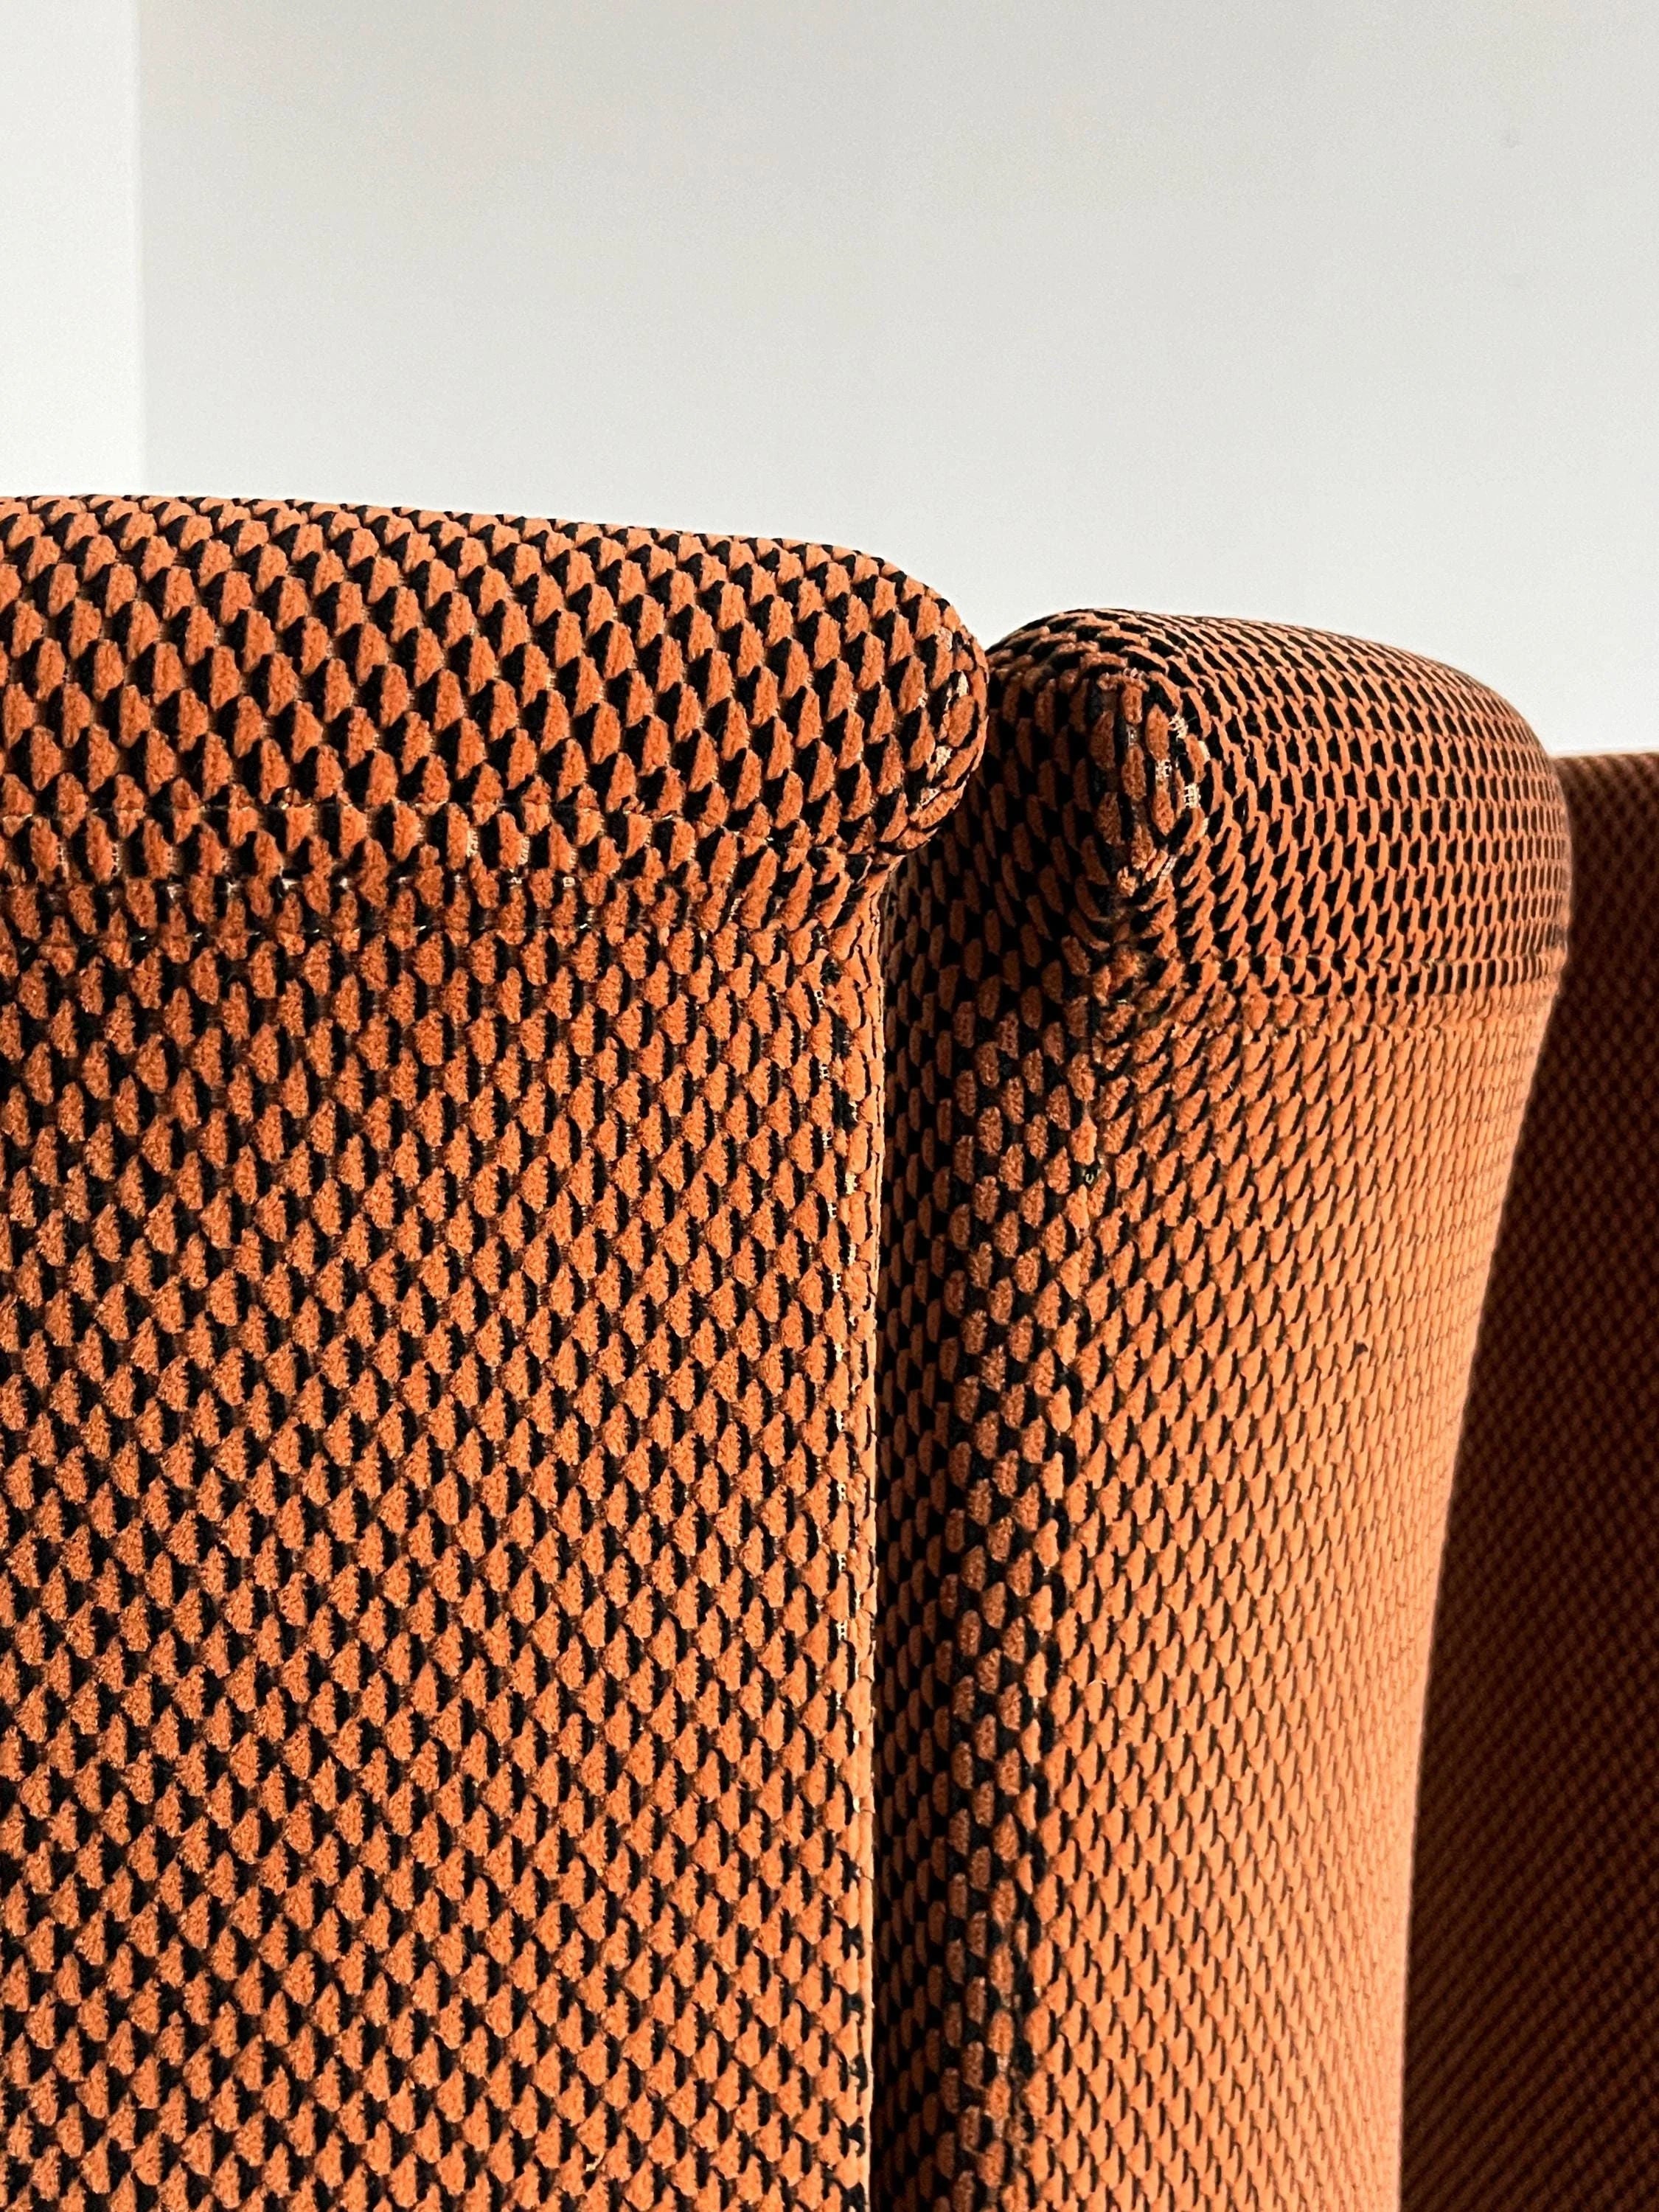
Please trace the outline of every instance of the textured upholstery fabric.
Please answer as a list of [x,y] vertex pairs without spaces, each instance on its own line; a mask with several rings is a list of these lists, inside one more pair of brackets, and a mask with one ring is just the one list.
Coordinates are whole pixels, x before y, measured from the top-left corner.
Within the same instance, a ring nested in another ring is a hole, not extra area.
[[1504,702],[1452,672],[1373,647],[1265,626],[1075,613],[1018,632],[992,654],[992,734],[960,809],[896,883],[889,924],[889,1113],[879,1357],[876,2203],[898,2208],[1085,2207],[1379,2212],[1396,2203],[1409,1853],[1427,1650],[1455,1439],[1504,1182],[1565,939],[1566,822],[1548,761]]
[[1570,957],[1522,1131],[1480,1331],[1454,1491],[1435,1634],[1425,1731],[1411,1945],[1404,2170],[1407,2212],[1628,2212],[1659,2203],[1659,757],[1629,756],[1559,761],[1572,825],[1574,890]]
[[946,811],[978,742],[985,665],[950,609],[896,571],[852,553],[534,522],[206,501],[0,504],[0,2203],[8,2207],[856,2206],[868,2186],[873,1243],[882,1093],[875,894],[892,864]]

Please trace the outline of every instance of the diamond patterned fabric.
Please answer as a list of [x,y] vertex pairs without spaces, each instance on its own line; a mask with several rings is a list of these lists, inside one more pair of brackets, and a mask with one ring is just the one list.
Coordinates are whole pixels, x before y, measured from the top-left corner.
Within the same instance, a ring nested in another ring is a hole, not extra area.
[[1570,957],[1524,1123],[1480,1328],[1449,1525],[1427,1707],[1413,1913],[1406,2087],[1404,2202],[1411,2212],[1505,2212],[1532,2206],[1615,2212],[1659,2201],[1659,756],[1632,755],[1559,761],[1572,825],[1574,890]]
[[0,502],[0,2202],[9,2207],[859,2206],[867,2191],[873,1246],[882,1092],[875,896],[889,869],[947,812],[978,744],[985,665],[951,609],[896,570],[850,552],[542,522],[211,501]]
[[1567,825],[1547,759],[1504,702],[1454,672],[1379,647],[1249,623],[1076,612],[1018,631],[992,654],[992,735],[960,809],[899,876],[888,924],[889,1087],[879,1355],[875,2202],[907,2211],[1039,2207],[1382,2210],[1396,2203],[1409,1853],[1423,1691],[1448,1487],[1479,1306],[1515,1138],[1562,953]]

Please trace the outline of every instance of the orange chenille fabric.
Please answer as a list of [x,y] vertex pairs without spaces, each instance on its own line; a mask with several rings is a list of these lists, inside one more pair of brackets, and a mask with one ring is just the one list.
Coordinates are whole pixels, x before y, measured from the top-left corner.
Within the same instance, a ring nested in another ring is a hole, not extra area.
[[868,2189],[874,1231],[882,1099],[876,891],[947,810],[979,743],[985,665],[949,607],[889,566],[821,548],[494,518],[159,499],[0,503],[0,2204],[23,2207],[858,2207]]
[[1396,2203],[1410,1844],[1425,1672],[1448,1487],[1480,1297],[1516,1133],[1562,952],[1567,882],[1566,821],[1549,762],[1511,709],[1456,672],[1368,644],[1243,623],[1076,612],[1017,632],[992,655],[992,734],[961,808],[898,878],[888,926],[889,1097],[879,1359],[876,2203],[883,2207],[1381,2212]]
[[1411,1941],[1404,2169],[1407,2212],[1629,2212],[1659,2204],[1659,756],[1561,759],[1574,845],[1571,955],[1522,1134],[1479,1339],[1448,1532],[1427,1705]]

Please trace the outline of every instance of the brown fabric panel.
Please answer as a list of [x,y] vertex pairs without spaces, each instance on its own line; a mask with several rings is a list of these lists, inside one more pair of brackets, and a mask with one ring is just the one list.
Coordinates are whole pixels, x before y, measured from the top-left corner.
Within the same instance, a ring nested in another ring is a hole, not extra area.
[[875,891],[948,807],[978,745],[985,665],[951,610],[897,571],[850,552],[490,518],[174,501],[0,503],[0,2202],[8,2207],[860,2206],[867,2196],[873,1248],[882,1091]]
[[876,2202],[910,2208],[1386,2208],[1395,2203],[1410,1842],[1424,1678],[1448,1486],[1478,1308],[1516,1129],[1562,952],[1567,870],[1565,812],[1547,757],[1504,702],[1455,673],[1376,647],[1253,624],[1078,612],[1018,632],[992,653],[992,733],[961,808],[899,877],[889,923],[889,1107],[879,1356]]
[[1452,1501],[1427,1711],[1411,1941],[1404,2168],[1408,2212],[1626,2212],[1659,2203],[1659,756],[1561,759],[1573,839],[1574,902],[1569,962],[1523,1127],[1480,1336]]

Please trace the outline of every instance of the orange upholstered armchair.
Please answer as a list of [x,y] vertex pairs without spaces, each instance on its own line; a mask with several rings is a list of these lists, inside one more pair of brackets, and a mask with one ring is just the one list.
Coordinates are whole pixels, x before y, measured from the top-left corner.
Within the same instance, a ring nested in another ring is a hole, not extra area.
[[878,2203],[911,2212],[978,2206],[1382,2212],[1396,2204],[1408,1891],[1419,1728],[1446,1500],[1479,1306],[1518,1124],[1563,951],[1567,823],[1551,764],[1504,702],[1448,669],[1352,641],[1243,623],[1076,613],[1018,631],[993,653],[991,736],[960,810],[900,876],[888,931],[890,1076],[881,1313],[875,2156]]
[[488,518],[206,502],[58,501],[0,505],[0,2203],[73,2206],[859,2205],[868,2186],[873,1247],[881,1121],[877,894],[891,866],[946,812],[980,739],[984,661],[949,607],[896,570],[850,552]]
[[1659,2203],[1659,757],[1627,754],[1558,763],[1571,823],[1574,888],[1570,956],[1522,1132],[1482,1322],[1448,1530],[1427,1713],[1413,1915],[1404,2171],[1407,2212],[1487,2212],[1533,2204],[1603,2212]]

